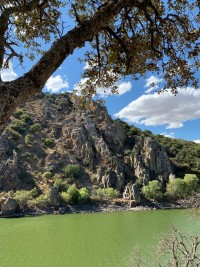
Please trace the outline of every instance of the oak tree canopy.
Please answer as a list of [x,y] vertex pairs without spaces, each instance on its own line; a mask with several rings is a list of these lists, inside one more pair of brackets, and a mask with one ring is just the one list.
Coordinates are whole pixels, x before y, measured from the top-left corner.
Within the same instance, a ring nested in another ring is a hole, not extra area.
[[[75,49],[83,47],[87,42],[91,47],[85,55],[85,60],[90,66],[83,75],[88,78],[86,86],[82,90],[83,96],[89,97],[93,95],[96,87],[111,87],[114,93],[117,89],[115,84],[119,79],[127,75],[131,75],[133,79],[137,79],[148,71],[154,72],[161,76],[166,82],[163,91],[167,88],[176,94],[179,88],[185,88],[189,86],[198,87],[198,81],[194,76],[200,65],[199,55],[200,49],[200,0],[65,0],[1,0],[0,5],[0,69],[7,68],[11,59],[17,58],[21,64],[25,57],[34,58],[36,53],[42,55],[38,61],[27,73],[13,81],[5,82],[0,79],[0,134],[4,129],[9,117],[18,105],[42,90],[47,80],[69,55],[73,53]],[[46,52],[41,43],[51,43],[50,49]],[[69,20],[74,22],[74,27],[69,30],[68,25]]]

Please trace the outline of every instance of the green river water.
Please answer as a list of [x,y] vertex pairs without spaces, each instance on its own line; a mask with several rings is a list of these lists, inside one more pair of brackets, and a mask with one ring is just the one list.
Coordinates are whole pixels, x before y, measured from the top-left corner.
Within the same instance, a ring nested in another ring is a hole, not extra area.
[[170,232],[172,225],[176,226],[183,231],[189,233],[200,233],[200,216],[193,216],[191,212],[187,210],[161,210],[157,211],[120,212],[110,213],[81,214],[67,215],[51,215],[13,219],[0,219],[0,267],[100,267],[127,267],[134,266],[129,263],[137,244],[148,259],[151,255],[155,255],[155,251],[153,247],[157,244],[159,236],[167,234]]

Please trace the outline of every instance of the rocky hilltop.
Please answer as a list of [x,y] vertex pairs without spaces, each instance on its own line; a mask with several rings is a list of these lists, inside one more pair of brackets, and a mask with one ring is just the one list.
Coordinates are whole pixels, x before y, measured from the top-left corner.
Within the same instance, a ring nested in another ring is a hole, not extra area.
[[150,180],[159,179],[164,186],[173,170],[173,169],[164,147],[151,137],[137,136],[127,136],[125,129],[121,124],[111,119],[104,105],[95,102],[91,108],[80,107],[78,100],[69,93],[55,95],[39,94],[35,96],[28,102],[16,111],[10,121],[9,125],[0,138],[0,191],[21,190],[29,190],[35,187],[43,190],[52,186],[55,177],[59,177],[64,180],[67,179],[68,183],[73,182],[65,174],[64,169],[69,165],[75,164],[81,167],[81,175],[76,182],[77,186],[85,186],[91,190],[96,187],[113,187],[123,193],[125,185],[129,182],[135,183],[137,181],[141,184],[147,184]]

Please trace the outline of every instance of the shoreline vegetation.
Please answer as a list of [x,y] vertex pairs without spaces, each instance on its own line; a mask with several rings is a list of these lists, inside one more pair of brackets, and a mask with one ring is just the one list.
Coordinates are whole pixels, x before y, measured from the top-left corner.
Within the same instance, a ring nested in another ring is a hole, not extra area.
[[157,210],[176,209],[200,209],[200,194],[197,194],[186,198],[175,201],[162,201],[160,202],[152,200],[153,201],[144,200],[137,204],[132,201],[122,201],[121,199],[98,201],[92,201],[85,204],[69,205],[63,205],[59,207],[48,206],[42,209],[36,208],[32,208],[26,207],[28,208],[21,209],[17,212],[12,214],[0,214],[0,218],[14,218],[45,215],[55,214],[53,215],[76,214],[95,213],[100,212],[104,212],[108,213],[112,212],[133,211]]

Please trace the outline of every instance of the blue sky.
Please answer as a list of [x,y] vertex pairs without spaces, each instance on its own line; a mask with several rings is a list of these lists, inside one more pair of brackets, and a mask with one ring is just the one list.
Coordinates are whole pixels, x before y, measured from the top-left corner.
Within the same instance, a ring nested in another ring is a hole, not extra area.
[[[99,94],[105,101],[109,114],[114,118],[118,117],[140,128],[149,130],[156,134],[162,134],[174,138],[180,138],[200,142],[200,90],[194,90],[193,88],[179,89],[179,93],[176,97],[169,92],[158,95],[155,90],[161,89],[163,82],[161,78],[150,73],[148,73],[146,78],[142,78],[137,81],[133,81],[131,77],[127,77],[119,83],[119,95],[109,96],[109,89],[107,90],[108,94],[104,94],[104,88],[100,88],[97,90]],[[51,93],[59,93],[67,91],[72,91],[76,84],[81,81],[81,75],[86,65],[83,61],[81,64],[77,58],[83,58],[86,48],[81,49],[77,49],[74,54],[67,58],[60,68],[53,74],[47,82],[43,91],[47,91]],[[10,68],[2,71],[2,80],[13,80],[20,76],[24,72],[30,69],[33,64],[30,60],[25,60],[23,67],[19,66],[15,67],[15,61],[10,64]],[[151,83],[155,83],[156,87],[152,90]],[[198,75],[200,79],[199,72]]]

